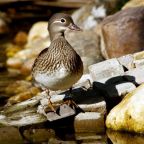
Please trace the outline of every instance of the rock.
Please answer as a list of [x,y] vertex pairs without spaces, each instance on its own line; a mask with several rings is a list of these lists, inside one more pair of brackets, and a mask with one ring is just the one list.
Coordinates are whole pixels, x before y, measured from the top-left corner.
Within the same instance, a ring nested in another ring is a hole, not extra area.
[[123,9],[131,8],[135,7],[144,6],[144,1],[142,0],[131,0],[127,2],[122,8]]
[[35,87],[32,87],[28,89],[29,90],[23,91],[23,92],[9,98],[7,102],[7,105],[13,105],[13,104],[21,102],[29,99],[33,97],[39,93],[41,91],[39,89]]
[[76,116],[74,122],[75,133],[76,132],[91,132],[100,133],[104,133],[105,130],[104,125],[104,115],[99,114],[101,113],[93,112],[84,112],[86,113],[81,113]]
[[14,43],[17,45],[24,46],[26,44],[27,40],[27,33],[22,31],[19,31],[16,35],[14,39]]
[[142,52],[135,53],[133,54],[134,58],[134,61],[135,67],[139,67],[144,65],[144,51],[140,51]]
[[10,97],[7,102],[7,105],[10,105],[24,101],[31,98],[36,95],[40,92],[40,89],[36,87],[32,86],[32,84],[30,82],[22,80],[18,80],[20,81],[17,81],[7,86],[5,90],[5,93]]
[[38,22],[35,22],[37,23],[33,24],[28,34],[28,43],[32,43],[32,42],[37,40],[38,39],[44,38],[44,39],[48,37],[49,35],[47,28],[48,28],[48,22],[42,21]]
[[120,64],[116,58],[112,58],[114,59],[107,60],[93,65],[89,66],[89,70],[93,80],[94,81],[104,82],[109,79],[113,77],[119,76],[120,74],[120,76],[124,74],[124,70],[122,66],[121,64],[120,66]]
[[134,53],[142,50],[144,43],[143,38],[144,40],[142,25],[143,27],[144,21],[143,22],[144,12],[144,7],[134,7],[136,8],[131,8],[123,10],[120,11],[113,15],[106,17],[101,24],[101,50],[104,57],[108,59],[108,58],[119,57],[128,54]]
[[0,143],[7,144],[9,143],[14,144],[19,143],[23,143],[23,141],[18,129],[19,128],[9,127],[1,127],[0,130],[0,135],[1,135],[0,139]]
[[75,11],[72,15],[72,17],[75,23],[85,30],[88,30],[96,27],[96,26],[101,20],[103,18],[106,16],[106,10],[104,6],[99,2],[93,2],[91,3],[86,5]]
[[49,128],[50,129],[46,128],[35,128],[37,129],[33,128],[34,129],[30,128],[26,130],[25,129],[24,135],[25,133],[25,137],[31,141],[31,143],[43,143],[47,142],[51,139],[56,139],[55,131],[54,130]]
[[23,80],[19,80],[17,81],[16,81],[8,85],[5,90],[5,93],[9,95],[13,95],[21,93],[26,91],[30,88],[32,87],[32,86],[31,82],[30,82]]
[[108,138],[110,139],[113,144],[131,144],[129,143],[138,144],[142,144],[144,140],[144,139],[143,135],[139,135],[135,134],[121,132],[108,130],[107,133]]
[[21,59],[17,58],[9,58],[6,63],[7,63],[7,66],[13,69],[17,69],[21,68],[21,67],[23,63],[23,61]]
[[[137,84],[141,84],[144,83],[144,72],[143,74],[144,70],[144,66],[140,66],[142,67],[138,67],[133,69],[126,72],[125,73],[126,79],[130,81],[132,81]],[[132,77],[134,78],[132,80],[131,76]],[[131,77],[129,77],[130,75]]]
[[111,110],[106,119],[106,124],[107,128],[114,129],[112,130],[126,131],[138,133],[144,133],[144,117],[143,119],[144,111],[143,105],[144,101],[144,94],[143,96],[144,90],[144,85],[142,85],[130,93],[126,95],[124,99],[115,107]]
[[[6,45],[6,56],[9,58],[14,56],[18,51],[22,50],[23,47],[10,43],[9,43],[7,44]],[[10,59],[10,61],[11,61],[11,60]],[[8,63],[9,65],[9,62]]]
[[104,87],[107,87],[105,89],[109,97],[126,96],[125,95],[132,91],[136,89],[136,86],[131,82],[125,82],[117,84],[112,84]]
[[129,55],[122,56],[118,58],[118,60],[123,67],[127,69],[125,70],[129,70],[134,68],[134,56],[131,54],[127,54]]

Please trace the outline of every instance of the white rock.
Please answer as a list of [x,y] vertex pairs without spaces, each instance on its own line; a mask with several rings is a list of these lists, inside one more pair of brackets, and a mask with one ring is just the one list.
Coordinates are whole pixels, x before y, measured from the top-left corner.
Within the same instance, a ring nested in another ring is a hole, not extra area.
[[100,62],[96,64],[94,64],[90,66],[89,65],[89,70],[92,77],[94,81],[99,81],[103,79],[107,79],[108,77],[108,79],[112,77],[120,76],[124,74],[124,71],[122,65],[120,65],[120,64],[116,58],[112,58],[114,59],[105,60],[107,61]]
[[[141,84],[144,83],[144,65],[139,67],[138,67],[134,69],[130,70],[126,72],[125,73],[126,76],[132,76],[134,80],[137,84]],[[125,77],[130,81],[131,81],[131,77]]]
[[133,83],[129,82],[123,82],[125,83],[115,84],[117,85],[114,84],[106,87],[106,90],[109,96],[124,96],[130,92],[136,89],[136,87]]
[[35,23],[31,28],[28,34],[28,42],[30,42],[36,39],[43,38],[45,38],[49,36],[48,29],[47,31],[48,26],[48,22],[44,21],[40,21],[40,22]]

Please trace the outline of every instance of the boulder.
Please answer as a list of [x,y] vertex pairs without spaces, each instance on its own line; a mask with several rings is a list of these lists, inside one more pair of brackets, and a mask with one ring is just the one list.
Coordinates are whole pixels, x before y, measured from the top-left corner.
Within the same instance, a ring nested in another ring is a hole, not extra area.
[[144,43],[143,38],[144,40],[143,30],[144,20],[143,22],[144,12],[144,7],[134,7],[136,8],[131,8],[119,11],[113,15],[106,17],[101,24],[101,33],[100,31],[101,39],[101,50],[104,57],[108,59],[108,58],[119,57],[123,55],[134,53],[142,50],[143,48]]
[[138,133],[144,133],[144,116],[143,118],[144,112],[144,104],[143,106],[144,100],[144,94],[143,96],[144,90],[144,84],[143,84],[138,87],[138,88],[126,95],[122,101],[115,107],[111,110],[106,119],[106,124],[107,128],[114,129],[112,130],[126,131]]
[[144,1],[142,0],[131,0],[127,2],[122,8],[123,9],[125,9],[135,7],[144,6]]

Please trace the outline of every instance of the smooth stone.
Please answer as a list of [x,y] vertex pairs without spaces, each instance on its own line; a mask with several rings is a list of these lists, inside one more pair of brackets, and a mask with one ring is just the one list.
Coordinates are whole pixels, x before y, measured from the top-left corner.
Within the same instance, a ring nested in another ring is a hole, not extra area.
[[81,26],[82,29],[87,30],[95,28],[106,15],[106,8],[101,4],[99,4],[101,3],[96,1],[91,3],[90,3],[86,5],[85,5],[77,10],[72,14],[72,17],[74,21],[77,25]]
[[131,82],[122,82],[124,83],[114,84],[106,86],[106,91],[109,97],[126,96],[125,95],[132,91],[136,89],[136,86]]
[[10,58],[9,58],[6,63],[8,67],[16,69],[19,69],[21,66],[23,62],[22,60],[18,58],[12,58],[14,57]]
[[30,128],[28,130],[27,128],[24,132],[25,137],[31,141],[31,143],[44,143],[50,141],[48,140],[52,138],[56,139],[55,131],[53,129],[47,128],[32,128],[34,129]]
[[143,19],[144,15],[144,7],[134,7],[136,8],[131,8],[123,10],[120,11],[116,13],[105,18],[104,19],[101,24],[101,35],[100,33],[101,39],[101,50],[104,57],[104,58],[108,59],[110,58],[119,57],[127,54],[131,54],[142,50],[144,43],[143,39],[144,39],[143,33],[143,29],[141,29],[141,28],[144,23]]
[[23,140],[19,132],[18,128],[7,126],[9,127],[0,127],[0,136],[1,134],[0,139],[0,143],[3,144],[16,144],[17,143],[18,144],[23,143]]
[[25,110],[28,108],[34,107],[34,106],[38,105],[41,99],[43,98],[44,94],[45,93],[40,93],[42,94],[39,94],[36,96],[32,98],[22,102],[16,104],[11,106],[5,107],[3,111],[4,111],[5,114],[10,113],[14,113],[18,111]]
[[139,67],[144,66],[144,59],[140,59],[142,60],[135,60],[134,63],[136,68]]
[[44,21],[40,21],[35,23],[34,23],[29,31],[28,36],[28,43],[32,43],[30,42],[37,40],[35,39],[46,38],[50,35],[49,34],[47,30],[48,26],[48,22]]
[[40,91],[39,89],[35,87],[32,87],[23,92],[9,98],[6,105],[11,105],[24,101],[29,99],[37,95]]
[[131,0],[127,2],[122,8],[123,9],[131,8],[135,7],[144,6],[144,1],[142,0]]
[[111,129],[121,131],[125,131],[139,133],[144,133],[144,116],[143,118],[144,112],[144,104],[143,106],[144,100],[144,94],[143,96],[144,90],[144,84],[141,85],[133,91],[126,95],[124,99],[116,106],[111,110],[106,119],[106,127]]
[[127,54],[129,55],[122,56],[118,58],[118,60],[123,67],[124,65],[124,69],[125,67],[128,71],[129,70],[134,68],[134,56],[131,54]]
[[99,81],[103,79],[109,79],[113,77],[119,76],[120,74],[120,76],[124,74],[124,70],[122,66],[121,64],[120,66],[120,64],[116,58],[115,58],[101,62],[97,63],[98,64],[94,64],[90,66],[89,65],[89,70],[92,78],[94,82],[95,81]]
[[105,130],[104,125],[104,115],[100,114],[102,113],[92,112],[84,112],[86,113],[81,113],[76,116],[74,122],[75,133],[76,132],[91,132],[100,133],[104,133]]
[[[136,83],[136,84],[140,84],[144,83],[144,66],[140,66],[142,67],[138,67],[133,69],[126,72],[125,73],[126,78],[125,76],[125,78],[129,81],[132,81]],[[133,80],[130,78],[133,77]]]
[[134,59],[135,60],[133,61],[140,60],[144,59],[144,51],[141,51],[133,54]]
[[144,65],[144,51],[140,51],[142,52],[138,52],[133,54],[134,58],[134,61],[135,67],[139,67]]
[[8,85],[5,90],[6,94],[11,95],[13,95],[21,93],[26,91],[30,88],[32,87],[32,86],[31,82],[30,82],[23,80],[18,80]]
[[14,39],[14,43],[17,45],[24,46],[27,42],[27,33],[23,31],[19,31],[16,35]]
[[42,123],[47,121],[46,117],[37,113],[36,110],[37,109],[31,108],[33,109],[29,108],[28,110],[20,111],[19,112],[15,111],[14,113],[10,113],[10,111],[5,115],[0,115],[0,122],[1,126],[14,126],[19,127],[24,126],[37,124]]

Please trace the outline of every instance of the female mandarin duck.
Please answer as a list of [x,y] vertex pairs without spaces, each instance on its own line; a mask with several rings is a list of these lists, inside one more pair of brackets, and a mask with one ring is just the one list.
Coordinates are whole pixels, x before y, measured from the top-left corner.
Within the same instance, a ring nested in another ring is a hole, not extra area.
[[[69,29],[73,31],[80,31],[81,29],[76,25],[74,23],[72,19],[68,14],[58,13],[52,16],[49,21],[48,30],[50,35],[51,43],[49,47],[41,51],[37,58],[36,58],[32,68],[32,75],[35,81],[41,85],[44,88],[48,95],[49,105],[51,109],[51,110],[55,112],[55,110],[50,100],[49,90],[57,91],[58,90],[65,90],[69,89],[71,90],[72,85],[76,83],[81,77],[83,73],[83,65],[82,61],[80,57],[73,48],[68,42],[65,38],[64,33],[67,29]],[[71,103],[75,105],[74,101],[70,100]]]

